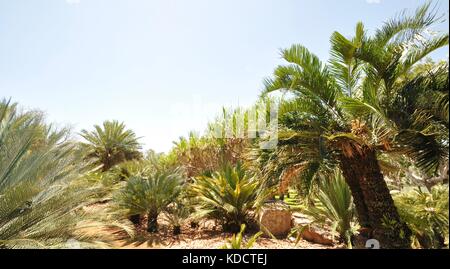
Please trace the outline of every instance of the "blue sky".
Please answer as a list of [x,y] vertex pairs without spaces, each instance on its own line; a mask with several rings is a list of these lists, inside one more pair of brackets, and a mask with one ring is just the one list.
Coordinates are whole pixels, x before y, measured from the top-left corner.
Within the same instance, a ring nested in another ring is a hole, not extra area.
[[[0,0],[0,97],[10,97],[26,108],[38,108],[46,112],[49,121],[72,126],[75,132],[110,119],[122,120],[140,136],[146,147],[167,152],[174,140],[192,130],[202,131],[222,106],[247,106],[253,103],[260,92],[263,78],[269,75],[279,62],[279,49],[298,42],[308,47],[322,59],[328,60],[330,34],[336,30],[350,36],[357,21],[363,21],[368,29],[373,30],[386,20],[405,8],[413,10],[425,1],[412,0],[202,0]],[[448,20],[449,1],[435,1]],[[432,55],[435,59],[448,58],[448,47]],[[448,22],[435,29],[448,32]]]

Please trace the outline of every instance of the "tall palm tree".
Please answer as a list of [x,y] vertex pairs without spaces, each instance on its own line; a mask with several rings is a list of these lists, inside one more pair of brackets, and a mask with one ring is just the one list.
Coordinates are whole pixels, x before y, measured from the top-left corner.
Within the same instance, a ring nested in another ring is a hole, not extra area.
[[125,124],[117,121],[105,121],[103,124],[103,128],[97,125],[94,126],[95,130],[93,131],[82,130],[81,135],[87,142],[82,143],[82,147],[87,153],[87,159],[94,159],[94,164],[98,166],[102,165],[102,171],[107,171],[115,165],[125,161],[138,159],[142,158],[142,154],[140,151],[141,147],[135,134],[132,130],[127,130]]
[[362,23],[357,23],[355,37],[348,39],[336,31],[331,38],[331,59],[326,65],[301,45],[295,45],[282,51],[282,56],[289,64],[277,67],[272,78],[265,80],[265,93],[281,90],[292,92],[295,97],[281,106],[282,125],[279,134],[280,147],[274,152],[269,152],[265,159],[273,161],[275,168],[284,163],[283,170],[296,168],[296,174],[305,173],[309,176],[335,165],[339,166],[351,190],[361,226],[370,232],[367,236],[379,240],[382,248],[410,248],[410,230],[400,218],[385,181],[378,160],[379,155],[385,153],[405,154],[413,159],[419,167],[432,174],[448,155],[448,132],[443,131],[448,120],[448,64],[427,73],[411,74],[416,64],[436,49],[448,45],[448,34],[427,36],[427,29],[440,19],[428,4],[424,4],[412,15],[403,14],[387,22],[372,36],[368,36]]

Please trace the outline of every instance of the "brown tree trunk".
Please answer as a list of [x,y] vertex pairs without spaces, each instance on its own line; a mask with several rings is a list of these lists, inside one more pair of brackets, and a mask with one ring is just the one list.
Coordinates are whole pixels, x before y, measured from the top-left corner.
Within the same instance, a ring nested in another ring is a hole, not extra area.
[[356,145],[351,145],[352,151],[345,150],[340,158],[341,170],[351,190],[360,223],[363,228],[370,231],[369,238],[378,240],[381,248],[389,249],[394,248],[410,248],[411,240],[410,242],[411,231],[404,222],[402,222],[398,213],[391,195],[380,169],[376,156],[376,152],[368,146]]
[[358,166],[360,165],[358,161],[353,158],[347,158],[342,155],[340,165],[341,169],[346,182],[350,189],[352,194],[359,222],[362,227],[370,228],[370,223],[369,219],[367,206],[365,202],[364,196],[360,184],[359,179],[363,177],[362,172]]
[[157,233],[158,231],[158,224],[157,222],[158,214],[159,213],[150,211],[148,214],[147,227],[147,232],[152,233]]

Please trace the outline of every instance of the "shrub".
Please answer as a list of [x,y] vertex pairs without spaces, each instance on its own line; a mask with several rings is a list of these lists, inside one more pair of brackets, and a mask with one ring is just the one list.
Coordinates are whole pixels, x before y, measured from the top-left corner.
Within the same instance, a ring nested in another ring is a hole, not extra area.
[[148,214],[147,232],[158,232],[158,226],[157,219],[161,211],[165,210],[169,204],[173,202],[176,199],[183,187],[184,181],[181,175],[176,171],[157,171],[145,177],[132,177],[127,181],[125,185],[118,193],[115,199],[120,208],[127,209],[127,215],[130,216]]
[[224,231],[238,232],[242,224],[248,224],[252,222],[251,212],[260,207],[267,197],[266,193],[261,191],[261,186],[260,182],[246,174],[240,165],[234,167],[226,166],[221,172],[217,172],[210,176],[205,176],[197,177],[191,187],[192,196],[197,197],[195,217],[206,217],[220,221]]
[[448,185],[437,185],[431,189],[431,192],[425,191],[419,188],[402,192],[394,196],[394,200],[402,219],[406,222],[413,232],[413,245],[425,248],[443,248],[446,244],[448,248],[449,224],[449,189]]
[[177,199],[177,200],[168,206],[165,213],[167,214],[165,216],[167,220],[170,223],[173,228],[173,235],[178,235],[182,233],[181,228],[186,219],[189,217],[190,213],[190,209],[188,205],[185,204],[188,202],[186,199]]
[[340,240],[350,245],[350,239],[353,233],[352,223],[355,219],[355,211],[350,189],[339,171],[337,170],[332,177],[327,180],[325,179],[321,180],[318,192],[313,197],[313,204],[308,205],[304,212],[306,214],[312,217],[315,222],[325,225],[330,225],[333,233],[338,233]]

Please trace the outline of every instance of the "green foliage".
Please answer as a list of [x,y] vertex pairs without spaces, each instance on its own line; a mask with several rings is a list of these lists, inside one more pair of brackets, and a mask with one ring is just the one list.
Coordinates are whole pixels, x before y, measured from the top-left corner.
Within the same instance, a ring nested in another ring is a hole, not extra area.
[[101,243],[105,238],[98,234],[90,235],[82,230],[95,221],[99,229],[116,226],[117,221],[102,222],[98,216],[92,216],[83,211],[83,207],[95,202],[97,193],[103,190],[95,185],[88,185],[81,179],[84,173],[84,165],[79,155],[75,154],[74,144],[65,139],[68,135],[67,130],[55,131],[43,123],[41,115],[34,112],[18,112],[17,105],[1,100],[0,105],[0,248],[64,248],[68,239],[77,240],[81,247],[99,247],[107,245]]
[[[343,140],[354,140],[358,143],[372,145],[389,153],[407,153],[423,170],[433,173],[448,157],[448,63],[441,63],[434,68],[420,69],[421,61],[438,48],[448,45],[448,34],[427,36],[427,29],[435,24],[439,18],[429,4],[424,4],[411,15],[404,13],[388,22],[376,32],[375,36],[369,36],[362,23],[357,24],[354,37],[348,38],[335,31],[331,38],[331,56],[328,64],[323,63],[313,54],[301,45],[294,45],[280,52],[287,64],[276,67],[272,77],[265,80],[265,94],[280,90],[293,93],[293,98],[281,101],[279,119],[279,149],[272,152],[260,152],[259,156],[264,157],[262,167],[270,167],[272,178],[279,178],[283,171],[298,166],[308,167],[320,166],[314,173],[308,173],[306,178],[311,179],[311,175],[336,164],[336,146]],[[359,122],[360,131],[356,127],[355,122]],[[315,163],[310,166],[306,162]]]
[[[350,164],[343,162],[343,157],[356,158],[361,155],[361,149],[370,149],[377,157],[382,154],[405,155],[430,176],[438,173],[438,168],[448,161],[448,112],[448,63],[429,69],[414,70],[428,55],[437,49],[448,45],[448,33],[433,35],[428,34],[439,18],[429,4],[424,4],[412,16],[405,13],[387,22],[371,36],[361,22],[357,24],[354,36],[349,38],[337,32],[331,36],[331,60],[326,64],[302,45],[294,45],[280,52],[286,63],[277,67],[274,71],[272,77],[265,80],[265,95],[277,91],[290,92],[289,99],[280,104],[279,144],[277,149],[256,155],[261,168],[271,170],[270,180],[280,183],[281,190],[286,190],[289,182],[295,183],[301,177],[306,190],[312,191],[311,183],[317,183],[320,175],[339,166],[350,177]],[[355,194],[355,202],[358,206],[363,225],[385,229],[380,226],[382,212],[378,212],[382,205],[395,218],[398,226],[407,227],[398,218],[386,188],[381,195],[387,198],[374,204],[370,199],[381,189],[365,183],[374,175],[366,174],[358,179],[356,189],[364,189],[361,195]],[[386,232],[379,236],[392,241],[398,240],[403,247],[409,245],[408,239],[402,241],[397,230],[389,237]],[[379,181],[380,186],[386,182]]]
[[298,192],[295,190],[290,189],[287,194],[284,198],[284,202],[288,205],[291,210],[294,210],[301,209],[301,205],[302,199]]
[[206,172],[211,172],[218,168],[221,161],[220,154],[220,149],[215,140],[206,137],[200,136],[195,133],[191,132],[187,138],[181,137],[178,142],[174,143],[174,147],[168,155],[176,155],[177,163],[185,169],[188,177],[192,177],[200,175]]
[[314,222],[331,226],[332,233],[338,233],[340,240],[350,245],[350,239],[354,231],[355,211],[352,196],[349,188],[341,174],[337,169],[334,174],[330,178],[321,180],[319,189],[313,200],[313,204],[309,204],[302,212],[312,217]]
[[248,224],[254,221],[250,213],[260,207],[267,197],[267,193],[261,192],[261,182],[247,174],[242,167],[239,165],[235,167],[226,166],[221,172],[217,172],[210,176],[202,176],[195,178],[190,190],[194,198],[196,196],[195,217],[206,217],[215,219],[221,222],[222,226],[225,231],[238,231],[242,224]]
[[[127,216],[148,214],[149,222],[153,223],[156,227],[148,227],[148,229],[158,229],[156,224],[159,213],[167,208],[167,206],[177,198],[181,191],[184,185],[184,180],[178,171],[155,171],[146,176],[140,177],[131,177],[119,191],[114,198],[119,208],[125,209]],[[154,233],[156,230],[152,230]]]
[[172,151],[166,154],[167,153],[157,153],[153,150],[149,150],[146,154],[145,159],[144,159],[147,166],[153,169],[164,169],[168,170],[171,169],[175,169],[180,166],[177,158],[177,156],[174,151]]
[[82,130],[81,136],[87,141],[81,145],[84,152],[86,152],[87,159],[93,159],[96,166],[102,166],[102,171],[106,171],[110,169],[115,165],[128,160],[140,159],[142,155],[139,150],[141,149],[138,139],[133,131],[127,130],[125,125],[116,121],[105,121],[102,127],[96,125],[94,126],[95,130],[93,131]]
[[184,198],[178,198],[166,208],[165,213],[165,217],[170,224],[173,228],[173,235],[177,235],[181,233],[181,228],[183,224],[190,215],[191,213],[189,202],[190,202],[188,199]]
[[167,156],[176,159],[175,163],[177,163],[184,168],[188,177],[194,177],[220,170],[223,165],[236,165],[246,159],[247,148],[253,143],[259,142],[257,140],[270,121],[270,107],[276,103],[272,99],[268,98],[261,98],[255,105],[248,109],[236,108],[223,108],[221,113],[217,116],[209,123],[203,135],[191,132],[188,137],[181,137],[175,144],[172,150]]
[[[106,121],[92,131],[82,130],[81,135],[86,142],[77,144],[68,139],[70,133],[66,130],[57,130],[45,123],[40,112],[19,112],[16,105],[0,101],[0,248],[63,247],[67,239],[75,239],[88,246],[101,239],[98,235],[89,235],[82,230],[96,220],[100,228],[120,224],[108,219],[109,223],[86,213],[84,207],[109,198],[111,191],[118,188],[114,201],[128,216],[148,214],[148,231],[156,232],[158,215],[163,211],[174,228],[180,227],[192,210],[195,217],[207,217],[220,221],[224,230],[237,232],[225,248],[249,248],[259,235],[255,235],[246,246],[242,247],[244,228],[254,222],[254,214],[271,193],[272,187],[278,187],[280,196],[294,186],[300,198],[309,197],[313,203],[303,211],[331,230],[349,245],[354,223],[354,208],[351,193],[341,174],[336,169],[343,154],[350,156],[363,146],[374,150],[384,174],[399,173],[402,164],[413,164],[430,178],[438,173],[438,169],[448,162],[449,129],[448,62],[422,62],[433,51],[448,45],[448,33],[431,35],[429,30],[440,18],[428,3],[423,5],[410,15],[403,13],[387,22],[371,36],[359,21],[351,38],[336,32],[331,35],[330,61],[324,62],[299,43],[281,51],[285,64],[277,67],[272,76],[264,81],[264,95],[259,102],[265,103],[266,109],[261,116],[270,117],[268,107],[275,104],[266,94],[276,91],[286,91],[292,94],[275,102],[279,106],[279,125],[263,134],[251,129],[251,111],[240,109],[231,110],[223,109],[222,114],[209,124],[205,135],[190,134],[177,142],[171,152],[163,155],[149,150],[144,159],[135,133],[116,121]],[[394,197],[400,215],[414,232],[415,244],[425,248],[440,248],[448,244],[448,186],[435,186],[429,193],[421,190],[403,191]],[[279,144],[275,149],[261,149],[270,132],[277,132]],[[194,178],[188,192],[179,197],[185,186],[182,174]],[[386,220],[385,226],[402,227],[400,220]],[[253,174],[245,172],[240,163],[246,161]],[[237,165],[217,172],[225,164]],[[256,137],[247,137],[249,131],[255,131]],[[395,167],[393,158],[403,159]],[[298,200],[289,200],[294,206]],[[330,171],[337,171],[330,178]]]
[[321,137],[327,133],[323,126],[328,125],[332,115],[325,114],[321,115],[312,114],[320,110],[315,102],[305,98],[296,98],[291,100],[284,100],[280,102],[279,107],[278,122],[279,124],[277,132],[278,136],[278,144],[276,148],[272,149],[262,149],[256,146],[252,148],[247,157],[252,164],[252,170],[257,171],[260,179],[264,181],[266,186],[279,186],[281,192],[286,191],[289,186],[296,187],[302,197],[308,196],[318,178],[317,175],[328,170],[336,163],[327,149],[327,140]]
[[246,225],[242,223],[239,233],[233,235],[231,239],[228,239],[226,244],[221,248],[224,249],[250,249],[257,240],[263,233],[259,232],[254,235],[243,245],[244,242],[243,237],[244,231],[245,233]]
[[438,185],[432,188],[431,192],[424,191],[421,189],[417,188],[407,191],[403,191],[393,197],[402,219],[406,222],[413,232],[414,239],[415,239],[413,243],[424,248],[442,248],[446,245],[448,248],[449,226],[449,189],[448,185]]
[[415,164],[429,174],[435,174],[440,166],[448,162],[448,146],[449,136],[448,122],[449,108],[448,89],[449,85],[448,70],[448,63],[434,64],[432,70],[417,71],[415,77],[403,85],[395,99],[393,105],[399,108],[399,112],[395,114],[395,123],[403,129],[397,134],[396,139],[398,143],[403,145],[406,152],[415,162]]
[[86,176],[86,180],[92,184],[100,184],[104,187],[106,191],[105,200],[111,200],[112,196],[114,192],[122,187],[122,182],[126,181],[132,177],[144,177],[148,175],[153,171],[157,169],[150,161],[146,160],[133,160],[131,161],[126,161],[116,165],[107,171],[103,171],[95,170],[89,172]]

